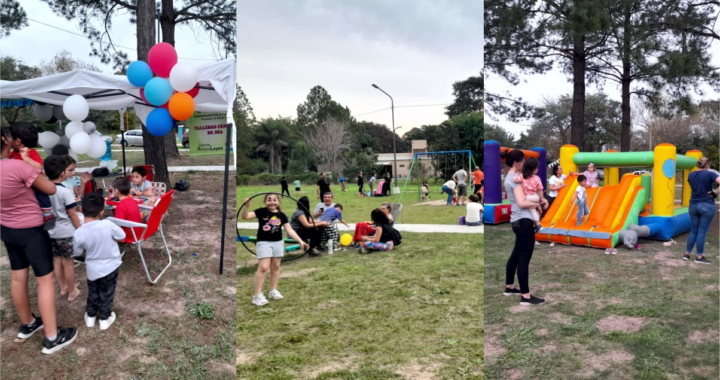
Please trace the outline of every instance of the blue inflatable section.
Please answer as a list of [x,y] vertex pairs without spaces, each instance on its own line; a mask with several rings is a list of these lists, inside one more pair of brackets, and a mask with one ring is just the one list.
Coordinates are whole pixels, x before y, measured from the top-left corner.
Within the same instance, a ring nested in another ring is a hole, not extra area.
[[496,224],[495,221],[495,204],[485,204],[484,207],[483,223],[486,224]]
[[638,222],[642,226],[648,226],[650,229],[650,235],[647,239],[664,240],[669,240],[676,236],[690,231],[691,227],[691,220],[689,214],[687,212],[671,217],[649,216],[646,217],[640,216]]

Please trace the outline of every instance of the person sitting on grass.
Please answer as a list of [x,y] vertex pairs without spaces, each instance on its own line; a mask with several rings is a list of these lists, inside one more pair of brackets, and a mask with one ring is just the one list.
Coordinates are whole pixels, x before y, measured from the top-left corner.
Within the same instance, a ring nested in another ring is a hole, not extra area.
[[254,294],[252,298],[252,303],[257,306],[262,306],[269,303],[262,291],[263,285],[266,275],[270,270],[271,289],[268,295],[272,300],[280,300],[284,298],[277,288],[280,275],[280,266],[285,250],[282,231],[283,226],[288,236],[298,242],[303,249],[309,249],[309,245],[302,240],[290,225],[286,215],[281,211],[279,198],[278,194],[267,194],[264,198],[265,207],[256,209],[252,212],[249,211],[250,203],[250,197],[244,200],[241,216],[243,220],[258,219],[258,225],[256,245],[256,255],[259,263],[254,282]]
[[[25,122],[19,122],[11,125],[10,130],[12,138],[11,144],[13,151],[9,153],[8,158],[13,159],[21,160],[36,169],[43,170],[43,161],[36,149],[34,149],[38,142],[38,133],[36,128],[32,124]],[[34,193],[43,214],[44,228],[47,230],[53,229],[55,222],[55,217],[52,211],[52,204],[48,195],[36,189]]]
[[46,174],[56,187],[56,193],[50,196],[53,211],[56,216],[55,227],[49,231],[54,262],[54,272],[60,288],[60,297],[68,296],[68,302],[74,301],[80,292],[79,283],[75,282],[75,276],[73,254],[73,237],[75,230],[81,226],[79,217],[76,211],[76,198],[71,189],[66,188],[63,184],[68,162],[64,157],[52,155],[46,158],[44,165]]
[[379,209],[375,208],[371,213],[371,217],[372,221],[375,226],[373,235],[367,236],[363,236],[360,251],[360,253],[368,253],[371,251],[389,251],[394,249],[393,234],[393,229],[390,225],[390,222],[385,213]]
[[308,242],[311,255],[317,255],[321,253],[315,248],[319,247],[322,233],[326,227],[330,226],[330,223],[312,219],[309,209],[309,199],[306,195],[298,199],[298,207],[292,215],[290,219],[290,225],[300,238]]
[[332,193],[325,193],[323,196],[323,202],[317,204],[314,209],[313,214],[313,218],[318,218],[325,212],[333,208],[335,204],[333,201],[334,197]]
[[333,241],[336,251],[340,249],[337,243],[339,242],[339,232],[334,224],[337,219],[347,227],[350,227],[343,219],[341,213],[344,207],[340,204],[336,202],[331,209],[325,211],[318,219],[321,222],[328,222],[328,228],[324,228],[320,246],[326,249],[328,241]]
[[141,196],[150,197],[153,195],[153,191],[152,182],[146,180],[147,172],[145,168],[141,166],[137,166],[132,169],[132,182],[131,187],[130,194],[136,196]]
[[85,222],[74,234],[74,256],[85,256],[88,290],[86,310],[84,317],[87,328],[95,327],[96,318],[100,317],[99,330],[106,330],[116,321],[116,314],[112,311],[119,270],[118,269],[122,263],[122,258],[117,242],[126,238],[126,232],[109,220],[101,220],[104,214],[105,201],[99,193],[89,193],[83,197],[82,206]]
[[[366,221],[357,223],[355,229],[353,236],[353,244],[350,246],[354,248],[359,248],[362,241],[362,237],[369,235],[374,231],[374,226],[372,221]],[[394,222],[392,214],[392,205],[389,203],[383,203],[380,208],[388,219],[390,225],[392,226]]]
[[[114,214],[116,218],[138,223],[143,223],[139,207],[136,201],[129,197],[131,189],[130,181],[124,177],[118,177],[113,182],[113,195],[118,199],[119,203],[115,208]],[[141,238],[144,229],[140,227],[122,227],[126,235],[122,243],[132,243]]]
[[[50,238],[43,226],[43,217],[32,189],[37,189],[49,195],[55,194],[57,190],[55,185],[42,175],[40,170],[20,161],[7,159],[10,153],[12,138],[11,132],[6,127],[0,127],[1,148],[0,177],[0,237],[5,246],[11,272],[10,277],[10,291],[20,325],[17,339],[28,339],[42,328],[45,336],[42,345],[42,354],[52,354],[72,343],[79,333],[75,327],[63,328],[57,326],[57,317],[55,293],[55,279],[53,275],[53,263]],[[28,291],[30,266],[32,267],[37,288],[37,302],[41,316],[35,316],[32,312]]]
[[478,196],[472,193],[469,197],[469,201],[466,206],[467,213],[466,216],[466,226],[478,226],[482,224],[483,205],[479,203],[480,201]]
[[[543,187],[541,179],[537,176],[539,161],[531,156],[523,162],[522,173],[517,173],[514,177],[515,183],[520,183],[527,200],[533,202],[539,202],[543,197]],[[539,206],[530,210],[535,226],[535,231],[536,233],[542,228],[540,224],[540,215],[542,212],[542,206]]]

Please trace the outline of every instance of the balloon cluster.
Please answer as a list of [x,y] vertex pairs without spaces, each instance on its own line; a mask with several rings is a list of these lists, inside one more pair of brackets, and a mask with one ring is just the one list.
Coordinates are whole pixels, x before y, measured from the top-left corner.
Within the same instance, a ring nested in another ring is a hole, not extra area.
[[[148,104],[158,107],[149,113],[146,120],[146,126],[150,134],[157,136],[163,136],[171,130],[174,124],[173,120],[185,120],[191,117],[194,112],[195,106],[194,97],[199,93],[198,73],[196,67],[186,62],[178,62],[177,52],[173,46],[164,42],[155,45],[149,50],[148,63],[141,61],[135,61],[130,64],[127,70],[127,78],[132,85],[139,87],[142,100]],[[158,76],[153,77],[153,73]]]
[[73,95],[68,97],[62,106],[36,105],[34,111],[35,115],[39,120],[44,121],[40,116],[46,116],[48,107],[57,120],[67,119],[71,121],[65,127],[65,133],[62,137],[53,132],[43,132],[38,134],[38,143],[48,151],[58,144],[69,146],[71,156],[77,160],[77,154],[86,154],[93,158],[99,158],[105,154],[107,149],[106,143],[101,137],[93,133],[97,130],[94,123],[89,121],[83,122],[89,113],[89,106],[86,99],[80,95]]
[[63,113],[62,106],[54,106],[49,104],[41,103],[36,103],[33,108],[34,115],[37,120],[48,123],[49,124],[53,124],[59,120],[65,120],[66,118]]

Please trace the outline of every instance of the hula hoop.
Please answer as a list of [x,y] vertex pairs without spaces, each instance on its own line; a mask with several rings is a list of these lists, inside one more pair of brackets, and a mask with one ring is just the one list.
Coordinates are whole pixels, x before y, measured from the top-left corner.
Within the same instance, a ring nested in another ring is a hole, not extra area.
[[[292,200],[300,207],[304,209],[310,216],[310,220],[313,226],[315,226],[314,218],[312,216],[312,212],[303,205],[299,203],[299,201],[289,196],[273,192],[266,192],[262,193],[259,193],[249,198],[248,203],[249,203],[255,198],[262,195],[268,195],[272,194],[283,198],[287,198]],[[305,251],[298,255],[292,256],[283,256],[282,262],[288,262],[299,258],[304,256],[309,252],[309,248],[305,250]],[[257,256],[255,251],[251,250],[245,243],[242,238],[240,241],[242,244],[252,255]],[[245,204],[243,204],[238,210],[236,217],[237,220],[239,220],[241,216],[241,212]],[[236,230],[237,236],[240,236],[239,227],[238,229],[236,223]]]

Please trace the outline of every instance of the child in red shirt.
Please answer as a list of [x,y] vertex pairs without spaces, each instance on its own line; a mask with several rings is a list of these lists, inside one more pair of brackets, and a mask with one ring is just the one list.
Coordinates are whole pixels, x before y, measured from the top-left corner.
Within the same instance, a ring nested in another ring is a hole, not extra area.
[[[113,195],[119,199],[119,203],[116,207],[114,213],[116,218],[139,223],[142,223],[142,219],[138,205],[135,200],[129,197],[131,186],[130,181],[124,177],[117,177],[113,183]],[[143,228],[137,227],[130,228],[128,227],[122,227],[126,235],[125,239],[120,242],[125,243],[131,243],[142,236]]]
[[[43,170],[43,161],[38,152],[33,148],[37,146],[38,138],[37,130],[32,124],[25,122],[19,122],[11,125],[10,129],[12,138],[11,145],[13,149],[8,155],[8,159],[14,159],[21,160],[36,169]],[[44,222],[44,230],[52,230],[55,226],[55,217],[52,211],[52,203],[49,196],[35,189],[35,196],[42,211]]]

